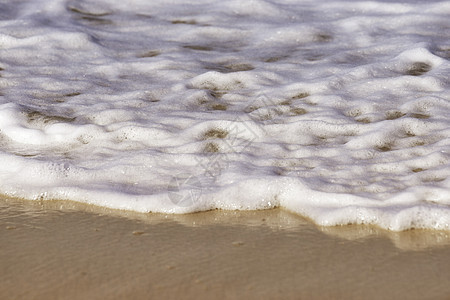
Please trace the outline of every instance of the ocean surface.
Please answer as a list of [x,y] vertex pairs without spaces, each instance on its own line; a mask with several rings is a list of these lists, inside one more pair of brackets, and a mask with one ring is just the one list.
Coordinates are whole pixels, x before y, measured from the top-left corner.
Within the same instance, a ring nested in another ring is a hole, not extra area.
[[372,224],[391,230],[404,230],[413,228],[450,229],[450,1],[367,1],[303,0],[195,1],[163,0],[97,1],[37,0],[17,1],[0,0],[0,194],[33,200],[71,200],[112,208],[142,212],[185,213],[214,209],[251,210],[281,207],[311,219],[319,225]]

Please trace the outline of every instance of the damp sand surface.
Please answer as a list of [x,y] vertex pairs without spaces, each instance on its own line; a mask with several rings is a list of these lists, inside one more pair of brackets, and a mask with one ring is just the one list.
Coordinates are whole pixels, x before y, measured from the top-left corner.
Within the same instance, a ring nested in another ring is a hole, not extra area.
[[0,299],[212,299],[362,299],[447,299],[450,294],[450,233],[446,231],[412,230],[401,232],[393,232],[367,226],[320,227],[301,217],[282,209],[259,211],[214,211],[183,215],[147,214],[120,211],[69,202],[55,201],[34,202],[0,199]]

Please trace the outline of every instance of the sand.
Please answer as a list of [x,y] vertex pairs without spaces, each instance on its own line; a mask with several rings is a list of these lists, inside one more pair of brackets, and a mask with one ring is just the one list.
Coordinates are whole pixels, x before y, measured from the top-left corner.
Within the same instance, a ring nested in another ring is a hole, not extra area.
[[37,202],[1,198],[0,206],[0,299],[239,299],[433,299],[450,299],[450,232],[419,230],[395,233],[368,226],[319,227],[304,218],[281,209],[262,211],[216,211],[186,215],[140,214],[105,209],[87,205],[59,201]]

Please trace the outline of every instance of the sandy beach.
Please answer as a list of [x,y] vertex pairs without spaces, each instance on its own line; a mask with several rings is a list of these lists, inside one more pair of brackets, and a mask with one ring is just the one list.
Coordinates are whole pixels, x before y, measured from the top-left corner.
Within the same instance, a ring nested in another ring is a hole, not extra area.
[[215,211],[185,215],[139,214],[101,208],[87,205],[55,201],[35,202],[6,199],[0,199],[0,299],[212,299],[370,299],[448,299],[450,292],[450,232],[414,230],[403,232],[392,232],[365,226],[318,227],[306,219],[281,209],[262,211]]
[[0,0],[0,300],[224,299],[450,299],[450,0],[351,0],[281,0],[223,1],[143,0],[123,1],[105,0]]

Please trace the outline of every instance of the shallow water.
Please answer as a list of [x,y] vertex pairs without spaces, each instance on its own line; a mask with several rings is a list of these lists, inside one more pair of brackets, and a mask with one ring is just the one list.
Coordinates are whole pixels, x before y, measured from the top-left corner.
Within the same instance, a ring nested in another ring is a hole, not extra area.
[[392,230],[415,228],[450,229],[450,114],[449,76],[450,64],[449,1],[414,2],[312,1],[228,1],[217,3],[202,0],[187,4],[180,1],[136,1],[120,3],[113,1],[43,1],[0,2],[0,192],[5,195],[34,200],[63,199],[140,212],[185,213],[216,208],[230,210],[266,209],[280,206],[310,218],[320,225],[358,223],[373,224]]
[[0,268],[0,299],[7,299],[212,299],[238,299],[245,295],[245,299],[333,299],[337,297],[347,299],[446,299],[450,292],[448,281],[450,274],[450,231],[414,230],[394,232],[363,225],[329,227],[318,227],[299,216],[280,209],[257,211],[213,211],[191,214],[146,214],[115,210],[68,201],[20,201],[0,198]]

